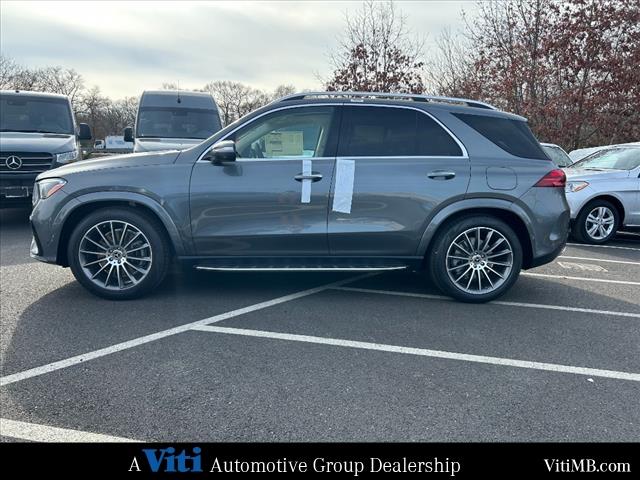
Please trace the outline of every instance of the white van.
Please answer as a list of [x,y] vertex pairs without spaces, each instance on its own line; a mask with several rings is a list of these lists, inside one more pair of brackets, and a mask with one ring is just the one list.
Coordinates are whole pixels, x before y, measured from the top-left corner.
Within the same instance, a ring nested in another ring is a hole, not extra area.
[[217,106],[211,94],[199,92],[170,90],[144,91],[139,104],[136,118],[135,129],[127,127],[124,132],[124,142],[134,142],[133,152],[140,152],[166,150],[182,150],[198,144],[221,129],[221,120]]

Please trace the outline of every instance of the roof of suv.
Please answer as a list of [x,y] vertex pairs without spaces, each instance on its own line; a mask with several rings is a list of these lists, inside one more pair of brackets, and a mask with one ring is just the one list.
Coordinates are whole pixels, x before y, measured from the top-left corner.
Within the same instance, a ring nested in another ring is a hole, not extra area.
[[19,90],[0,90],[0,95],[22,96],[26,96],[48,98],[56,98],[67,99],[68,97],[62,94],[42,92],[29,91]]
[[499,110],[492,105],[476,100],[461,98],[399,93],[365,92],[333,91],[331,92],[302,92],[286,96],[276,100],[268,105],[271,107],[277,104],[287,105],[285,103],[298,104],[323,103],[329,101],[336,102],[350,102],[360,104],[383,104],[409,106],[421,108],[444,110],[453,113],[472,113],[527,121],[524,117]]

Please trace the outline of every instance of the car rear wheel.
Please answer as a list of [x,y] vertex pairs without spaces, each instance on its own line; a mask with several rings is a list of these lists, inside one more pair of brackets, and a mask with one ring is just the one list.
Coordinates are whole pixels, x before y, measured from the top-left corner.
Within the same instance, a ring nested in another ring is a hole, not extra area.
[[94,212],[79,223],[72,233],[68,248],[68,257],[71,270],[76,278],[83,286],[96,295],[110,299],[129,299],[139,297],[157,287],[165,277],[169,266],[169,247],[158,222],[132,209],[108,208]]
[[574,236],[579,240],[585,243],[594,244],[602,244],[608,241],[616,234],[619,223],[619,214],[617,209],[609,202],[605,200],[595,200],[586,205],[580,212],[575,223],[575,231]]
[[479,303],[490,301],[504,294],[516,281],[522,267],[522,249],[519,239],[512,229],[501,220],[488,216],[460,218],[446,227],[436,238],[429,259],[430,272],[437,286],[446,294],[462,301]]

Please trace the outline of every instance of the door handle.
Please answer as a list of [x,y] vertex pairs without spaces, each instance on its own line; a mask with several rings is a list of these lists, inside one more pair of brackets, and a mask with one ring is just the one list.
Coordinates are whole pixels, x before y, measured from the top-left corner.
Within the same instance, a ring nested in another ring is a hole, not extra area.
[[297,181],[310,180],[313,182],[315,182],[319,181],[323,178],[322,174],[317,173],[313,173],[308,175],[303,174],[299,174],[293,177]]
[[430,172],[427,176],[432,179],[445,180],[451,179],[455,177],[455,172],[449,171],[440,170],[437,170]]

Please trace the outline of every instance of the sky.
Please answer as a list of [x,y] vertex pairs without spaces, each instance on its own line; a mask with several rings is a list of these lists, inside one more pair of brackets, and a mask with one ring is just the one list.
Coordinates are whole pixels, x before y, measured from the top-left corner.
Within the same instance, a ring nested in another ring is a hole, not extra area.
[[[113,98],[139,95],[143,90],[158,88],[165,82],[179,83],[180,89],[200,88],[209,82],[217,80],[239,81],[261,89],[271,90],[281,84],[292,84],[299,90],[320,88],[319,76],[325,79],[330,72],[328,54],[334,48],[343,29],[345,13],[360,8],[361,2],[344,1],[220,2],[107,2],[16,2],[1,0],[0,5],[0,51],[24,66],[35,67],[57,65],[74,69],[82,74],[88,86],[98,85],[103,93]],[[409,29],[425,38],[425,56],[435,49],[435,40],[446,26],[454,31],[463,27],[461,11],[473,12],[473,1],[396,1],[396,5],[407,17]]]

